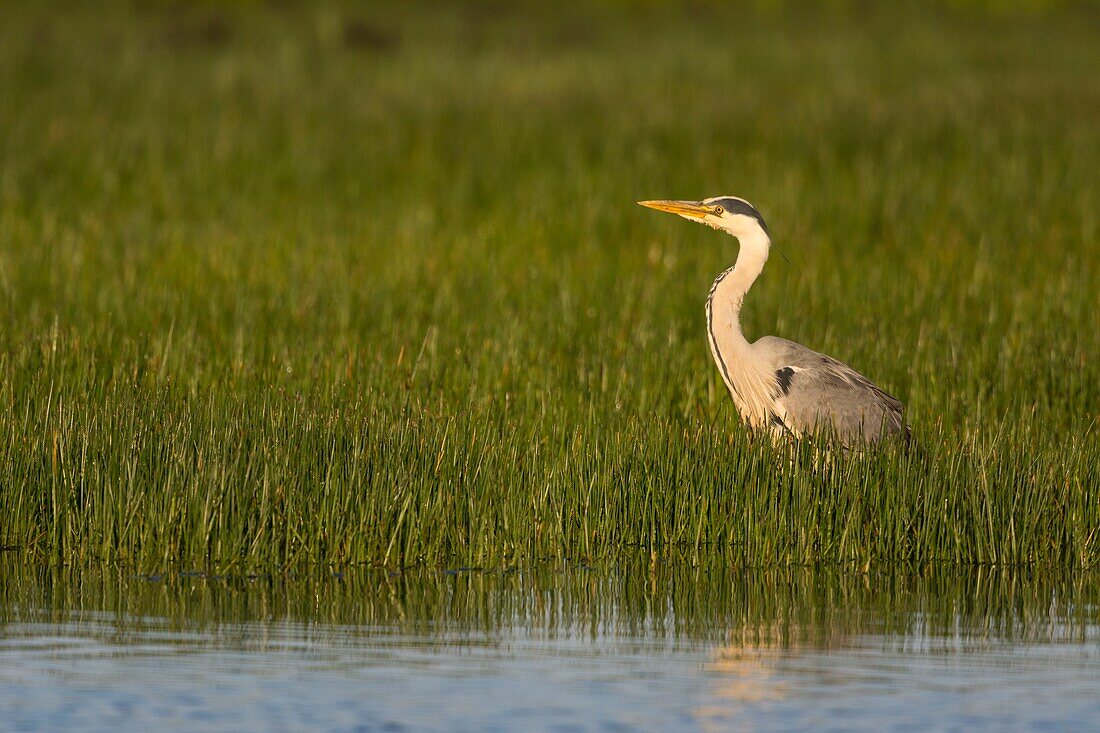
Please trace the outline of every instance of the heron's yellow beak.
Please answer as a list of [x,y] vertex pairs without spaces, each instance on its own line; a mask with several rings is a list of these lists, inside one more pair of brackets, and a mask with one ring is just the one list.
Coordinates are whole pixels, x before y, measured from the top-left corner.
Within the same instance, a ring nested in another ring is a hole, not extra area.
[[672,213],[690,218],[702,219],[708,214],[713,213],[712,209],[700,202],[688,201],[666,200],[650,200],[637,202],[639,205],[661,211]]

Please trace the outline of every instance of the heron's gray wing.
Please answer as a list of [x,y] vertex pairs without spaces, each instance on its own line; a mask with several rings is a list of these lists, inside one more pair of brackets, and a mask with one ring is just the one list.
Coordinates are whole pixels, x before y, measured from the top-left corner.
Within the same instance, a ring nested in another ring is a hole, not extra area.
[[856,442],[875,442],[884,436],[906,432],[903,404],[846,364],[796,343],[774,337],[766,337],[753,345],[774,369],[776,384],[776,415],[789,430],[801,434],[823,429],[835,432],[844,444]]

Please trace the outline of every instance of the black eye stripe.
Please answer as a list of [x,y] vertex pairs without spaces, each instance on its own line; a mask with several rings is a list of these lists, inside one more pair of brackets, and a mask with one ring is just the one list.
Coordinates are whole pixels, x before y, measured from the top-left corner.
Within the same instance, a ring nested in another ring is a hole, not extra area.
[[754,218],[760,225],[763,230],[768,234],[768,228],[762,216],[757,209],[747,202],[743,200],[735,198],[722,198],[711,202],[713,205],[722,207],[727,212],[731,214],[748,216]]

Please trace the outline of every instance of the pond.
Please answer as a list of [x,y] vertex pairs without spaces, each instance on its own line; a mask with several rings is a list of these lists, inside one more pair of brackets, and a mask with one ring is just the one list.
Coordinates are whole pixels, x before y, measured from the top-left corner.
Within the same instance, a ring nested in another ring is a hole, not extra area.
[[697,563],[640,559],[595,567],[554,564],[508,570],[426,569],[397,573],[374,569],[218,576],[186,572],[143,575],[116,568],[80,571],[0,563],[0,730],[175,731],[504,731],[1091,730],[1100,728],[1100,596],[1096,574],[936,569],[917,574],[808,570],[741,571],[719,561]]

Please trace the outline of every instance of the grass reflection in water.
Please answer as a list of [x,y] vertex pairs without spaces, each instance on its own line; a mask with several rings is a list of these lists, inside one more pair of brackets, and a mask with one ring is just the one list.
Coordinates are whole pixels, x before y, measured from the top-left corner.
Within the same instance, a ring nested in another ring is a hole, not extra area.
[[111,618],[122,634],[152,624],[175,630],[213,633],[238,626],[286,622],[372,633],[382,630],[418,635],[475,634],[489,641],[508,637],[520,630],[533,637],[714,642],[724,649],[718,662],[767,650],[834,647],[862,634],[921,638],[923,643],[974,646],[992,639],[1023,642],[1085,640],[1089,626],[1096,623],[1098,586],[1092,573],[936,569],[925,574],[853,573],[808,569],[737,572],[717,562],[696,567],[672,561],[654,563],[640,559],[591,568],[552,564],[498,571],[418,569],[399,573],[370,569],[333,573],[322,570],[286,574],[214,575],[176,571],[159,575],[138,575],[121,568],[85,569],[0,566],[0,617],[6,623],[71,619],[89,613]]

